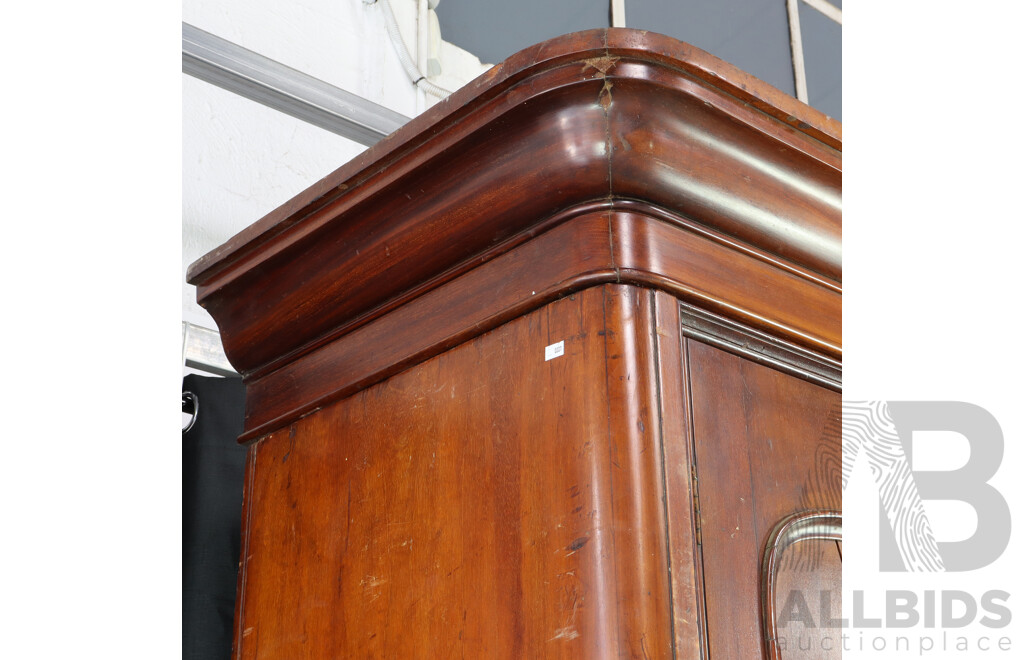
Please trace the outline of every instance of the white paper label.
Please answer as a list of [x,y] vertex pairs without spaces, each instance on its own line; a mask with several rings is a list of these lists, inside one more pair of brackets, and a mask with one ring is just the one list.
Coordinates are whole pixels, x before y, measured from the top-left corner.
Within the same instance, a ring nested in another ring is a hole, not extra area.
[[564,355],[564,340],[545,347],[545,361],[548,361],[552,359]]

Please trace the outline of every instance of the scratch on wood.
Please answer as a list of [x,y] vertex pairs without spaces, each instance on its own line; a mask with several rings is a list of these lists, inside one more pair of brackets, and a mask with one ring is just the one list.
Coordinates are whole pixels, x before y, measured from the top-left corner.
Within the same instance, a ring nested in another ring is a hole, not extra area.
[[347,554],[348,549],[351,519],[351,514],[350,510],[351,502],[351,478],[349,478],[347,485],[346,521],[346,526],[344,550]]
[[607,71],[621,58],[614,56],[603,56],[605,57],[594,58],[583,60],[583,71],[585,72],[588,67],[596,69],[603,76],[607,74]]
[[291,453],[295,446],[295,437],[296,431],[294,423],[290,428],[289,433],[289,447],[287,452],[282,456],[281,463],[286,463]]
[[566,556],[570,556],[580,549],[589,541],[589,537],[580,537],[576,539],[566,548],[567,552]]
[[385,579],[370,575],[368,575],[360,581],[360,584],[363,588],[363,595],[369,599],[369,602],[373,602],[381,596],[380,587],[387,582]]
[[581,636],[574,627],[576,614],[580,604],[581,597],[573,589],[571,593],[572,599],[571,610],[565,621],[565,626],[556,630],[554,636],[548,640],[549,642],[559,639],[572,640]]
[[613,85],[610,79],[606,78],[605,77],[603,86],[599,94],[599,103],[606,112],[612,104],[612,95],[611,93]]
[[598,100],[603,109],[607,111],[612,102],[612,90],[613,84],[607,76],[607,72],[615,65],[619,58],[614,56],[605,56],[603,57],[587,59],[583,61],[583,69],[584,73],[590,68],[596,69],[604,81],[602,88],[598,96]]
[[556,630],[554,636],[548,640],[549,642],[559,639],[571,640],[579,637],[580,635],[573,626],[567,626]]

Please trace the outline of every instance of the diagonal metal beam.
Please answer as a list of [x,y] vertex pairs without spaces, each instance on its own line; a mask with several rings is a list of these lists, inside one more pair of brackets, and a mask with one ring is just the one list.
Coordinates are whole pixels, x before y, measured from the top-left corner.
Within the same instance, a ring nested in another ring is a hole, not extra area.
[[182,71],[187,74],[364,145],[371,146],[410,120],[405,116],[183,22],[182,27]]

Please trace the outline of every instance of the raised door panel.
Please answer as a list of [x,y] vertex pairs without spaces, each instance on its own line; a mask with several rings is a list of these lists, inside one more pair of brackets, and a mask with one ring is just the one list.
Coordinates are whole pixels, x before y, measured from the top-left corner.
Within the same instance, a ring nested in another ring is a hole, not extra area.
[[[708,653],[712,659],[763,658],[765,653],[761,622],[762,577],[760,564],[771,532],[785,517],[800,511],[841,510],[841,442],[839,432],[840,394],[806,381],[688,338],[683,346],[688,375],[699,521]],[[832,586],[835,612],[839,604],[838,564],[830,562],[820,565],[831,577],[825,583],[784,574],[785,585],[812,585],[817,597],[823,583]],[[816,599],[810,606],[816,618],[819,610]]]
[[[790,545],[780,554],[778,564],[773,572],[771,594],[765,602],[771,621],[772,628],[769,660],[840,660],[842,647],[840,623],[842,568],[841,542],[835,539],[805,538]],[[767,633],[769,623],[765,621],[765,629]]]

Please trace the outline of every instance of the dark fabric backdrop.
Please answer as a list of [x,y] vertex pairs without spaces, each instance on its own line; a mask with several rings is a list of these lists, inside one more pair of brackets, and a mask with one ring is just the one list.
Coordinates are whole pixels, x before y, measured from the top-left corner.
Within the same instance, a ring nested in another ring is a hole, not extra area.
[[183,391],[193,392],[198,399],[198,414],[191,429],[182,436],[183,507],[183,660],[227,660],[230,656],[237,569],[239,560],[241,510],[246,450],[235,442],[242,429],[244,409],[244,391],[240,378],[223,378],[189,375],[183,379]]

